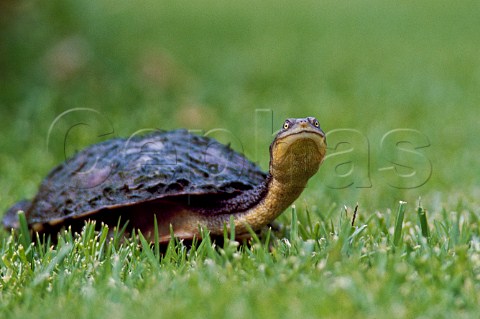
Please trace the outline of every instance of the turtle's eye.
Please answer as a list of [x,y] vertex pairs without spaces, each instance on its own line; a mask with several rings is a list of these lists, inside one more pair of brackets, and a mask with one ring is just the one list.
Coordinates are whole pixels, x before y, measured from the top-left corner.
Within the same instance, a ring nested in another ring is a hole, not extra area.
[[320,125],[317,119],[313,117],[309,117],[309,119],[310,123],[316,127],[317,128],[321,127],[320,126]]
[[320,128],[320,123],[318,121],[315,117],[308,117],[309,122],[314,126],[317,128]]
[[286,120],[283,125],[283,129],[286,130],[290,127],[290,122],[287,120]]

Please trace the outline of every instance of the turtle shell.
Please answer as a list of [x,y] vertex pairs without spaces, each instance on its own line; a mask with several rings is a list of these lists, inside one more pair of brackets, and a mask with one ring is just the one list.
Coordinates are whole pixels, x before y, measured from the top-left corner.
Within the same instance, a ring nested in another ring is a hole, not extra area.
[[210,213],[215,213],[215,205],[253,188],[265,180],[267,176],[259,167],[229,147],[207,137],[190,134],[186,129],[173,131],[157,131],[144,136],[135,136],[128,139],[117,138],[93,145],[81,151],[52,170],[42,183],[37,194],[30,205],[21,202],[25,208],[28,224],[55,222],[60,224],[67,219],[93,215],[101,211],[111,211],[115,209],[161,199],[193,197],[209,203]]

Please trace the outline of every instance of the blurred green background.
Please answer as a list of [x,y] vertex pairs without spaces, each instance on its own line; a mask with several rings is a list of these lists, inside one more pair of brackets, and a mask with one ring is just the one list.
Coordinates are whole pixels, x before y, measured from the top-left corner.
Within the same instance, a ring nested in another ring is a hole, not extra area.
[[[271,134],[289,117],[317,116],[326,132],[347,127],[360,133],[350,146],[355,148],[343,173],[353,168],[353,176],[363,179],[344,189],[332,189],[342,171],[327,161],[298,202],[324,211],[333,205],[353,205],[358,201],[365,214],[395,206],[398,200],[407,200],[413,207],[420,196],[427,208],[436,210],[449,201],[455,204],[478,197],[480,114],[480,3],[476,1],[449,2],[445,1],[402,2],[366,1],[252,1],[230,2],[216,0],[200,1],[9,1],[0,3],[0,210],[4,211],[17,199],[33,196],[41,180],[53,166],[87,145],[116,136],[127,137],[139,130],[152,128],[171,129],[181,127],[206,131],[218,128],[228,129],[235,138],[220,136],[266,168]],[[380,146],[383,135],[397,128],[415,129],[428,139],[430,145],[418,151],[431,162],[431,178],[422,186],[407,190],[391,187],[382,168],[388,164],[386,157],[395,155]],[[341,140],[332,135],[330,154],[349,148],[343,144],[333,149]]]

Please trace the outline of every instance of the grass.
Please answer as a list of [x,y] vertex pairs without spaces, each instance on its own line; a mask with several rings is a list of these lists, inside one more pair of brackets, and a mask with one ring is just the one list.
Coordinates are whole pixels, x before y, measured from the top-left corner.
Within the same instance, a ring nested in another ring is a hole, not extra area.
[[[225,3],[217,0],[201,2],[147,1],[140,3],[98,1],[4,2],[0,3],[0,189],[0,212],[22,198],[32,198],[47,171],[82,147],[116,136],[127,137],[142,129],[183,127],[210,133],[267,168],[270,136],[288,117],[315,115],[329,134],[329,157],[297,202],[278,219],[283,227],[245,245],[227,238],[221,246],[204,239],[189,249],[175,240],[168,247],[150,246],[139,234],[123,240],[118,232],[110,239],[106,227],[95,233],[93,225],[86,225],[82,234],[61,233],[57,243],[31,236],[24,228],[16,234],[0,232],[0,311],[2,318],[45,317],[93,318],[112,317],[318,317],[469,318],[478,316],[480,300],[479,186],[478,109],[480,102],[479,30],[480,6],[474,0],[454,4],[443,1],[406,2],[390,4],[375,0],[348,3],[327,1]],[[419,187],[401,188],[399,174],[428,179]],[[397,129],[410,129],[398,136],[410,142],[391,148],[385,135]],[[358,210],[352,227],[354,207],[358,203]]]
[[436,222],[429,237],[423,237],[419,221],[407,221],[398,230],[398,220],[379,214],[363,220],[359,226],[351,227],[351,219],[343,214],[334,225],[331,221],[311,223],[305,220],[297,220],[297,211],[293,208],[289,213],[293,218],[283,238],[275,238],[271,246],[258,240],[246,246],[227,239],[221,248],[207,239],[189,249],[181,242],[171,241],[163,254],[153,248],[139,235],[122,240],[116,232],[111,239],[105,226],[97,233],[93,224],[88,224],[81,235],[73,235],[67,231],[60,236],[57,244],[53,246],[38,241],[30,244],[24,244],[29,233],[21,233],[18,238],[6,237],[2,244],[2,315],[9,317],[25,317],[32,313],[39,318],[54,316],[68,308],[70,314],[80,317],[108,317],[113,315],[124,318],[138,315],[164,317],[179,316],[212,317],[290,317],[301,313],[307,316],[348,317],[466,317],[473,316],[478,309],[478,278],[480,269],[478,227],[469,226],[458,214],[448,216],[442,221]]

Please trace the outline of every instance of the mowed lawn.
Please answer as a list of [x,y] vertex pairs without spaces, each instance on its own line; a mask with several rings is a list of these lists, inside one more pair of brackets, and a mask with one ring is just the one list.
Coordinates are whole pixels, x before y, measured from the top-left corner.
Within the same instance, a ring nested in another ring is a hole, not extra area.
[[61,233],[55,244],[24,232],[0,231],[0,318],[312,318],[476,318],[480,312],[480,143],[480,4],[474,0],[457,3],[434,1],[390,3],[375,0],[351,2],[317,1],[247,1],[231,3],[222,1],[54,1],[48,3],[4,1],[0,7],[0,215],[18,200],[33,197],[42,179],[52,168],[85,146],[115,137],[127,137],[157,129],[185,128],[220,139],[268,170],[268,145],[286,117],[317,116],[329,140],[328,158],[298,200],[278,219],[280,230],[267,231],[246,245],[228,239],[219,245],[206,239],[189,247],[174,239],[166,248],[148,244],[141,235],[124,238],[117,232],[112,239],[107,229],[87,225],[83,234]]

